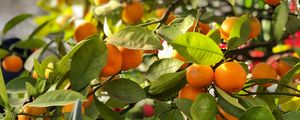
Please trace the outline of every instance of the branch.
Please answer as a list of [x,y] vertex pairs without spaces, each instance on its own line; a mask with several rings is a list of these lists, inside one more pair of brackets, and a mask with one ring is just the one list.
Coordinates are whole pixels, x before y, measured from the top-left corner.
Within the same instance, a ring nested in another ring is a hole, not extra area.
[[244,90],[242,91],[244,91],[248,94],[238,94],[236,95],[244,96],[259,95],[280,95],[289,96],[293,96],[300,97],[300,94],[285,93],[273,93],[259,92],[252,92]]
[[55,117],[62,116],[61,114],[57,115],[34,115],[26,113],[19,113],[15,115],[23,115],[30,116],[36,118],[51,118]]
[[177,5],[178,4],[183,0],[178,0],[174,1],[171,5],[169,5],[165,13],[164,14],[159,20],[145,23],[143,24],[138,25],[138,26],[143,27],[154,24],[159,23],[155,30],[161,27],[161,26],[168,18],[170,14],[175,8]]

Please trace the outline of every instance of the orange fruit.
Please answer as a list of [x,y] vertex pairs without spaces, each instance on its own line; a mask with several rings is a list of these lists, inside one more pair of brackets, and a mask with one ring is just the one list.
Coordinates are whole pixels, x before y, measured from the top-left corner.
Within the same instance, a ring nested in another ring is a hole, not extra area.
[[246,82],[246,72],[242,66],[238,63],[234,62],[225,62],[216,68],[215,73],[215,82],[216,86],[217,86],[226,92],[231,93],[240,91],[243,87]]
[[[260,78],[269,78],[277,80],[277,75],[278,77],[277,71],[275,69],[274,70],[272,66],[265,63],[259,63],[255,65],[251,72],[252,73],[252,77],[255,79]],[[264,83],[266,84],[262,84],[262,86],[267,87],[271,86],[273,84],[271,83]]]
[[138,67],[142,62],[143,58],[143,52],[140,50],[130,49],[122,47],[118,47],[119,50],[122,56],[122,66],[121,70],[126,70]]
[[140,21],[144,14],[144,9],[142,3],[139,3],[141,2],[135,0],[135,1],[132,2],[127,4],[126,5],[123,10],[122,13],[122,20],[127,23],[130,24],[134,24]]
[[278,5],[280,2],[280,0],[264,0],[265,3],[269,5],[274,6]]
[[[280,77],[282,77],[293,67],[289,65],[285,62],[281,60],[278,62],[277,63],[276,69]],[[300,73],[296,75],[295,78],[299,79],[300,77]]]
[[187,68],[186,75],[187,82],[193,87],[196,88],[202,88],[210,85],[212,82],[214,78],[214,72],[212,68],[208,65],[204,65],[192,64],[191,66]]
[[220,114],[222,114],[223,117],[227,120],[237,120],[239,119],[234,116],[226,112],[218,105],[218,110]]
[[[156,10],[155,13],[158,18],[162,18],[165,13],[167,10],[166,8],[160,8]],[[166,21],[164,22],[167,24],[171,23],[176,17],[175,16],[173,12],[171,12],[168,17]]]
[[94,0],[95,5],[101,5],[109,2],[109,0]]
[[[62,111],[62,113],[72,112],[73,111],[74,103],[73,103],[63,106]],[[82,104],[81,108],[82,107],[81,109],[83,114],[85,110],[84,111],[84,106]]]
[[191,32],[193,32],[194,28],[195,28],[195,32],[199,32],[199,27],[200,29],[200,33],[207,35],[206,34],[210,31],[210,27],[209,24],[206,24],[199,21],[196,29],[195,27],[196,23],[195,21],[194,24],[190,27],[188,31]]
[[20,71],[23,67],[23,61],[19,56],[15,55],[12,55],[5,57],[2,62],[2,65],[3,69],[9,72],[16,72]]
[[[188,61],[175,50],[173,50],[172,53],[172,58],[175,58],[184,62]],[[180,68],[181,69],[185,69],[188,65],[188,63],[184,63]]]
[[79,42],[85,39],[90,36],[95,35],[93,34],[97,34],[97,27],[93,24],[90,22],[84,22],[79,25],[75,27],[74,36],[75,41],[78,42]]
[[255,38],[260,34],[261,30],[261,26],[260,21],[256,18],[258,17],[251,17],[250,20],[250,30],[249,39],[251,39]]
[[[219,28],[221,36],[224,40],[229,40],[231,29],[233,28],[235,21],[239,18],[237,17],[227,17],[222,23],[220,29]],[[259,20],[255,17],[251,17],[250,20],[250,28],[249,39],[251,39],[257,37],[260,33],[261,29],[261,25]]]
[[35,79],[39,78],[38,77],[38,76],[36,72],[37,71],[33,71],[32,73],[32,77]]
[[89,107],[92,103],[94,98],[94,95],[90,95],[87,99],[88,100],[83,102],[83,107],[85,108]]
[[[24,107],[23,105],[22,113],[24,113],[32,115],[36,115],[37,116],[43,114],[47,112],[47,108],[43,107],[34,107],[26,105]],[[18,120],[30,120],[31,116],[23,115],[18,115]]]
[[191,100],[194,101],[196,97],[199,93],[203,93],[205,91],[202,89],[198,89],[194,88],[188,84],[183,88],[179,91],[178,99],[179,98],[186,98]]
[[106,44],[107,50],[107,62],[105,66],[103,68],[100,74],[100,76],[104,77],[108,77],[116,74],[121,70],[122,64],[122,56],[119,50],[118,49],[118,48],[111,44]]

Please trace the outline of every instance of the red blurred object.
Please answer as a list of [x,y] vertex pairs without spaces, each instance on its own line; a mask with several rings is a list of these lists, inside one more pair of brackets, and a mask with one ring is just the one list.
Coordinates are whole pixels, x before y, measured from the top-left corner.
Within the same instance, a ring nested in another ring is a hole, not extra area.
[[154,114],[154,107],[152,105],[146,104],[145,104],[142,109],[143,109],[143,113],[144,117],[152,117]]
[[262,57],[266,54],[262,51],[260,50],[252,50],[254,51],[250,51],[250,56],[253,57]]
[[220,43],[219,46],[221,49],[226,49],[227,47],[227,45],[223,43]]

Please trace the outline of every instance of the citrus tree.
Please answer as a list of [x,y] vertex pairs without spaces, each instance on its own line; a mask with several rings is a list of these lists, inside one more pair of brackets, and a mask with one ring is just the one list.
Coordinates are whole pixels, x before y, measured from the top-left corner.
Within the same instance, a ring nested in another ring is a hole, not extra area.
[[[300,34],[299,3],[295,0],[38,0],[37,5],[46,13],[42,15],[21,14],[8,21],[2,31],[3,38],[14,26],[31,17],[39,26],[27,37],[11,45],[8,49],[0,48],[2,73],[11,73],[22,72],[19,76],[5,83],[1,73],[0,79],[0,105],[5,109],[2,118],[9,120],[52,119],[56,120],[67,119],[78,120],[82,119],[87,120],[93,119],[104,120],[142,119],[151,120],[252,120],[291,120],[300,119],[300,89],[299,85],[300,73]],[[24,49],[22,53],[16,51],[16,49]]]

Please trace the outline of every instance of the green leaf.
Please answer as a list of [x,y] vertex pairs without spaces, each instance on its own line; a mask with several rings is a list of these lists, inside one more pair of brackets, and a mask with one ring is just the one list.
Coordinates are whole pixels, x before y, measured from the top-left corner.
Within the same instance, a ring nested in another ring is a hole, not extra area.
[[299,120],[300,118],[300,112],[298,111],[293,111],[286,113],[282,115],[283,120]]
[[108,42],[117,46],[122,46],[128,48],[135,49],[150,50],[159,49],[163,49],[162,45],[161,45],[160,41],[156,35],[150,30],[144,27],[125,27],[127,28],[123,29],[109,37],[107,39]]
[[171,73],[167,73],[162,75],[156,80],[151,82],[151,85],[148,91],[151,95],[151,96],[161,98],[167,98],[173,96],[179,92],[179,90],[183,88],[186,84],[186,82],[185,71],[179,71],[181,72]]
[[113,97],[119,100],[120,101],[127,103],[134,103],[146,98],[146,94],[144,90],[136,83],[130,80],[124,79],[117,79],[119,80],[114,80],[107,82],[103,85],[103,90],[107,91],[110,97]]
[[[1,101],[3,101],[4,104],[3,105],[1,104],[1,106],[5,107],[9,104],[8,97],[5,84],[3,76],[2,69],[0,69],[0,96],[2,100]],[[0,102],[1,103],[3,102]]]
[[23,13],[25,14],[21,14],[16,16],[7,22],[4,27],[2,31],[3,35],[7,33],[7,32],[18,24],[30,17],[33,15],[29,14]]
[[230,38],[228,42],[228,50],[230,50],[234,49],[247,42],[249,38],[250,28],[250,21],[248,17],[248,15],[244,15],[242,16],[236,20],[230,33]]
[[221,43],[221,39],[219,30],[215,29],[216,30],[210,30],[207,34],[206,36],[210,37],[213,41],[214,39],[214,41],[216,44],[220,44]]
[[232,97],[222,90],[220,88],[216,87],[216,90],[215,88],[218,97],[218,101],[217,101],[219,106],[225,111],[230,114],[238,118],[240,117],[242,113],[246,110],[239,102],[238,104],[238,99]]
[[257,106],[253,107],[249,109],[241,116],[240,120],[275,120],[275,119],[271,111],[265,107],[261,106]]
[[34,86],[36,81],[31,77],[22,77],[20,78],[16,78],[12,80],[11,80],[6,84],[7,92],[10,93],[22,93],[26,92],[26,85],[25,83],[27,82],[33,84]]
[[226,0],[233,6],[235,6],[235,0]]
[[95,11],[93,11],[96,17],[101,18],[102,18],[109,15],[113,12],[117,11],[119,11],[117,10],[122,8],[122,4],[120,2],[116,1],[110,1],[105,5],[98,6],[93,10]]
[[221,50],[217,44],[210,38],[206,36],[199,33],[191,32],[189,32],[179,36],[172,42],[172,46],[176,49],[177,52],[188,60],[192,61],[194,63],[204,65],[212,65],[218,62],[223,59],[223,54]]
[[214,119],[217,113],[217,104],[213,96],[208,93],[201,93],[203,94],[198,94],[190,109],[192,118],[195,120],[210,120]]
[[242,105],[247,109],[248,109],[255,106],[261,106],[268,107],[268,105],[264,100],[257,97],[252,98],[241,96],[237,96],[238,99],[240,104]]
[[7,50],[0,48],[0,59],[2,59],[8,55],[10,54]]
[[34,59],[34,69],[36,72],[38,76],[45,78],[44,71],[45,70],[43,70],[41,65],[37,59]]
[[34,87],[31,83],[27,82],[25,83],[26,87],[27,93],[29,96],[33,96],[34,97],[38,96],[38,92],[36,88],[37,87]]
[[171,58],[167,58],[165,59],[161,59],[157,61],[154,62],[149,68],[149,69],[146,74],[146,78],[150,80],[156,80],[162,75],[168,73],[173,73],[177,71],[177,70],[185,63],[177,59]]
[[121,120],[123,119],[119,114],[115,112],[110,108],[98,100],[94,99],[94,100],[96,103],[97,109],[101,115],[101,117],[102,117],[106,120]]
[[174,102],[180,111],[181,111],[186,115],[188,119],[192,120],[192,115],[191,117],[190,109],[193,103],[192,101],[188,99],[183,99],[185,98],[181,99],[176,98],[175,97]]
[[45,93],[38,97],[32,102],[27,105],[31,106],[40,107],[59,106],[62,106],[67,104],[74,103],[77,99],[84,100],[85,98],[84,96],[77,92],[70,90],[54,90],[56,91],[51,91],[47,93]]
[[29,35],[28,40],[32,40],[36,34],[40,32],[50,21],[51,20],[47,21],[40,25]]
[[98,78],[100,72],[106,63],[107,51],[105,45],[103,41],[98,38],[100,37],[96,35],[89,38],[88,39],[86,43],[77,50],[72,59],[70,72],[70,76],[71,88],[75,90],[79,90],[83,88],[89,84],[92,80]]
[[286,63],[290,66],[293,66],[300,62],[299,58],[294,57],[290,56],[286,56],[288,57],[284,57],[279,60],[281,60]]
[[185,120],[182,114],[181,115],[181,111],[177,109],[171,109],[173,110],[169,110],[164,112],[160,114],[159,115],[160,120]]
[[42,40],[40,39],[29,39],[31,40],[21,41],[17,42],[15,45],[15,47],[23,49],[27,49],[38,48],[44,47],[43,46],[47,44]]
[[32,71],[34,65],[34,61],[36,58],[37,60],[40,55],[42,51],[42,49],[39,49],[37,50],[30,55],[27,59],[24,64],[24,68],[28,71]]
[[183,34],[187,32],[192,25],[194,24],[195,18],[191,16],[188,16],[180,23],[171,24],[170,26],[164,26],[158,29],[157,32],[158,36],[163,39],[167,41],[169,43],[171,43],[174,39]]
[[264,100],[268,105],[268,107],[272,110],[274,110],[277,106],[275,102],[275,101],[274,97],[267,96],[263,95],[258,95],[257,97]]
[[288,18],[289,10],[287,3],[288,2],[283,2],[278,6],[277,6],[274,12],[274,15],[272,19],[273,19],[272,24],[272,26],[273,36],[275,40],[280,41],[284,33],[285,26],[287,22]]
[[285,32],[287,33],[284,33],[290,35],[295,33],[296,32],[300,30],[300,20],[297,16],[291,15],[289,15],[288,18],[288,20],[286,24],[286,31]]

